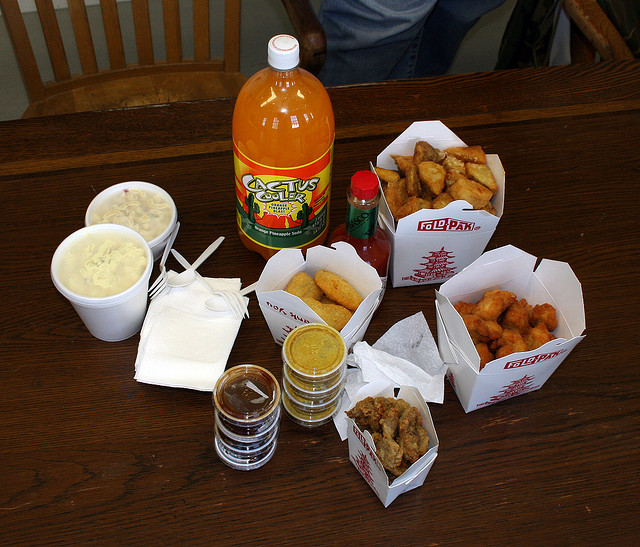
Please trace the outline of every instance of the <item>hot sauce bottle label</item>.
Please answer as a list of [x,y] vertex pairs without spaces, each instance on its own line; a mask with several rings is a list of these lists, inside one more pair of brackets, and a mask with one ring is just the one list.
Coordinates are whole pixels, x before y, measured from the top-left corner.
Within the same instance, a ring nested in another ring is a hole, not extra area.
[[367,210],[363,210],[353,207],[349,207],[347,214],[346,229],[350,236],[360,239],[367,239],[372,237],[376,234],[377,224],[378,209],[377,207]]
[[234,157],[237,213],[238,226],[246,236],[258,244],[273,249],[302,247],[311,243],[322,235],[327,226],[329,203],[333,145],[318,159],[308,164],[289,168],[278,168],[262,165],[253,161],[242,153],[234,144]]

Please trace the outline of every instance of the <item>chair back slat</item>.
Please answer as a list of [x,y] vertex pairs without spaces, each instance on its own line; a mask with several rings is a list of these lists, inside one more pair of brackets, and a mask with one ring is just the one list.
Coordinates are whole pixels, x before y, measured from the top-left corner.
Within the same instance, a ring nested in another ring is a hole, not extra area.
[[126,67],[126,61],[123,41],[116,0],[100,0],[101,11],[110,67],[113,70],[122,69]]
[[36,5],[42,29],[43,34],[47,47],[54,75],[54,80],[59,81],[69,79],[71,76],[69,67],[58,22],[52,2],[49,0],[36,0]]
[[25,85],[30,101],[39,100],[43,99],[45,95],[45,91],[37,62],[21,12],[17,0],[0,0],[0,6],[2,10],[3,17],[11,35],[16,57],[21,68]]
[[137,55],[137,64],[141,66],[154,65],[154,60],[153,45],[149,12],[148,0],[132,0],[131,2],[134,24],[136,41]]
[[163,0],[163,16],[165,40],[166,59],[168,63],[178,63],[182,61],[182,46],[180,20],[180,11],[179,0]]
[[194,46],[194,60],[199,61],[206,61],[211,58],[210,45],[210,32],[209,28],[210,22],[209,0],[193,0],[193,24]]
[[241,0],[226,0],[225,5],[224,40],[224,68],[225,72],[238,72],[240,64],[240,33],[241,11]]
[[80,61],[83,74],[94,74],[98,72],[95,50],[84,0],[68,0],[68,5],[76,42],[78,54]]

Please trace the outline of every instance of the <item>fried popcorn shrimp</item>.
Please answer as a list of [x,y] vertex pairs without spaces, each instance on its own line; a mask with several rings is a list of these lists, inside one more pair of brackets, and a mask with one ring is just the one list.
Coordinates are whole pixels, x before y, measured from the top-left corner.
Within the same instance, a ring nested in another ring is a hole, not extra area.
[[301,299],[321,318],[330,326],[339,331],[345,326],[352,316],[352,312],[344,307],[338,304],[324,303],[312,298],[305,297]]
[[531,312],[530,320],[532,326],[536,327],[539,323],[543,323],[546,327],[548,331],[552,331],[556,329],[558,325],[558,321],[556,311],[554,307],[547,303],[534,306]]
[[529,329],[529,330],[523,337],[527,345],[529,350],[537,349],[539,347],[555,338],[555,336],[549,332],[545,324],[541,322],[536,325],[536,326]]
[[314,277],[316,283],[330,299],[351,311],[355,311],[362,302],[363,299],[354,287],[344,279],[335,273],[324,270],[318,270]]
[[454,199],[467,201],[474,209],[482,209],[488,204],[493,195],[490,189],[477,182],[470,180],[465,177],[457,178],[457,181],[448,188],[448,191]]
[[285,291],[301,298],[311,298],[317,300],[321,300],[325,296],[323,292],[310,275],[304,272],[299,272],[292,277],[286,287]]
[[505,310],[515,302],[517,298],[515,294],[508,291],[494,290],[486,291],[474,309],[473,314],[486,320],[497,321],[499,317],[503,314]]
[[462,317],[473,342],[483,342],[488,343],[499,338],[502,334],[502,328],[496,321],[483,319],[475,314],[469,314]]
[[480,370],[490,361],[494,360],[494,356],[489,347],[486,343],[482,342],[476,342],[475,345],[476,350],[480,358]]
[[443,166],[432,161],[427,160],[419,163],[417,167],[419,180],[424,192],[431,197],[437,196],[442,193],[445,187],[445,180],[446,172]]
[[456,147],[452,147],[445,149],[445,154],[452,156],[465,162],[470,162],[482,164],[486,164],[486,156],[481,146],[475,145],[476,146]]
[[497,184],[493,175],[489,167],[485,164],[470,163],[466,163],[466,177],[481,184],[487,188],[492,192],[492,196],[496,194],[498,190]]
[[397,212],[397,219],[403,218],[417,211],[424,209],[431,209],[431,201],[416,196],[412,196],[407,199],[407,201],[398,208]]
[[529,317],[530,313],[530,307],[525,299],[521,299],[516,301],[507,308],[502,319],[501,324],[503,328],[522,333],[526,332],[530,326],[530,321]]

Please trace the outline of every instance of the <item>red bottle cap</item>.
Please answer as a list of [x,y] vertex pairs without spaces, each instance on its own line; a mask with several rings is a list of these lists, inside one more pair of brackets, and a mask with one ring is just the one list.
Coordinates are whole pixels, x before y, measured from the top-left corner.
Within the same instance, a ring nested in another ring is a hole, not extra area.
[[351,191],[356,198],[363,200],[367,200],[377,196],[379,187],[377,175],[370,171],[363,170],[355,172],[351,179]]

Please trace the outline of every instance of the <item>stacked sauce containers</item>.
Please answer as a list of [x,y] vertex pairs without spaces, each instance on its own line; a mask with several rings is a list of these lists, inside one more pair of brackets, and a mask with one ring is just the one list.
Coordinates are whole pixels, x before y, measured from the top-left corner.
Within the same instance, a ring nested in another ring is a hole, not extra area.
[[245,364],[230,368],[218,379],[213,394],[213,401],[215,412],[215,449],[222,462],[235,469],[244,470],[256,469],[269,461],[276,450],[280,424],[281,408],[280,404],[281,394],[280,387],[276,379],[268,370],[255,365]]
[[306,427],[314,427],[322,425],[330,421],[339,409],[345,385],[347,348],[339,332],[335,329],[323,324],[308,324],[296,328],[286,338],[282,348],[283,364],[283,407],[292,421]]
[[245,83],[236,100],[233,117],[233,136],[237,226],[240,239],[247,248],[261,254],[266,260],[282,248],[306,248],[324,243],[328,232],[333,146],[335,132],[333,111],[327,91],[317,78],[299,67],[299,44],[293,36],[278,35],[269,40],[268,51],[269,66],[255,74]]

